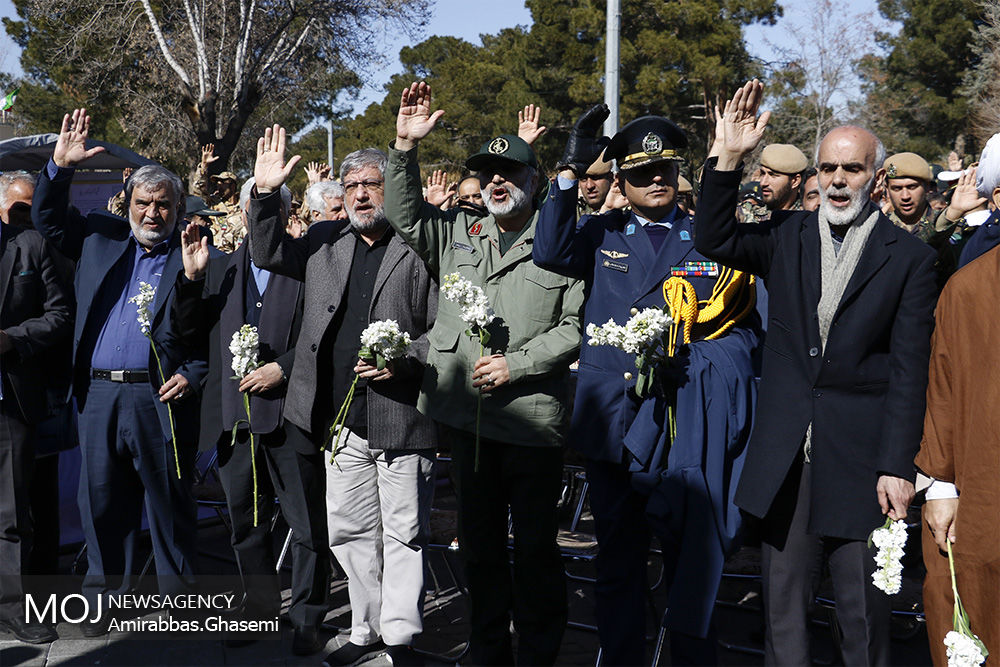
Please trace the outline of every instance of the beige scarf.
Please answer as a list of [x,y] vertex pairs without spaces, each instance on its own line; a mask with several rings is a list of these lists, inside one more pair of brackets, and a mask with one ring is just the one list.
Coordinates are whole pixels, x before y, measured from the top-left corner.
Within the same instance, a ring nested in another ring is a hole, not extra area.
[[[821,278],[821,293],[817,308],[818,322],[822,348],[824,352],[832,322],[847,286],[855,270],[880,213],[877,209],[871,212],[866,218],[861,219],[871,205],[867,205],[848,228],[839,252],[835,250],[830,226],[821,206],[818,216],[818,229],[820,242]],[[810,461],[812,426],[811,422],[807,430],[804,450],[806,463]]]

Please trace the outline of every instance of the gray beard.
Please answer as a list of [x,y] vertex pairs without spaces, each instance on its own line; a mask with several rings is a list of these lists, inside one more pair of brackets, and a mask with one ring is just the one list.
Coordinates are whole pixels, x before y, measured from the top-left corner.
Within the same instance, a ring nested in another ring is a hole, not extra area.
[[483,198],[488,212],[495,218],[500,219],[514,217],[525,212],[530,206],[530,200],[527,193],[520,188],[508,182],[504,187],[508,194],[508,200],[502,204],[494,202],[484,189],[481,193]]
[[173,232],[176,225],[176,220],[174,225],[165,226],[160,232],[145,229],[139,224],[135,223],[130,214],[129,219],[129,223],[133,234],[140,243],[146,247],[151,247],[169,238]]
[[[853,190],[848,187],[840,188],[835,188],[831,185],[828,189],[819,188],[820,200],[820,209],[831,226],[843,226],[853,223],[861,212],[868,201],[875,179],[874,174],[860,190]],[[843,208],[834,207],[829,200],[829,195],[846,195],[850,197],[850,201],[847,207]]]
[[384,211],[384,207],[379,207],[368,216],[362,217],[358,215],[350,208],[345,207],[352,228],[361,233],[366,233],[376,231],[387,226],[388,222]]

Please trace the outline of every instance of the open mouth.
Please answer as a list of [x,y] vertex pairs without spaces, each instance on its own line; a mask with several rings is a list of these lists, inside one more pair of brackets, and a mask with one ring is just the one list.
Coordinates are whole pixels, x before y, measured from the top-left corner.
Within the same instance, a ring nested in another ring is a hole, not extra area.
[[845,207],[849,205],[851,201],[850,195],[840,194],[831,194],[827,196],[831,204],[837,207]]

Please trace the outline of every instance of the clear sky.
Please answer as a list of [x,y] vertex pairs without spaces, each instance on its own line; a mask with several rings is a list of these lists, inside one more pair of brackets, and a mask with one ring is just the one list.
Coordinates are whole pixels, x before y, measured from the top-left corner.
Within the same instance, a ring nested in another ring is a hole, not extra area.
[[[416,39],[416,43],[431,35],[454,35],[478,44],[480,34],[493,34],[504,28],[530,24],[531,16],[521,0],[437,0],[432,4],[430,22]],[[780,43],[783,30],[787,28],[788,23],[800,21],[814,5],[814,0],[784,0],[785,16],[775,27],[752,26],[746,33],[750,52],[769,61],[773,56],[768,42]],[[384,95],[382,87],[392,75],[402,69],[397,56],[400,48],[410,42],[406,36],[387,34],[383,43],[377,46],[386,54],[386,66],[368,76],[359,100],[353,107],[358,111],[363,110],[369,103],[380,101]],[[0,70],[19,74],[19,50],[0,28]],[[867,12],[877,15],[876,0],[847,0],[837,6],[852,14]],[[11,0],[0,0],[0,17],[15,17],[16,13]],[[629,0],[622,0],[623,11],[627,13]]]

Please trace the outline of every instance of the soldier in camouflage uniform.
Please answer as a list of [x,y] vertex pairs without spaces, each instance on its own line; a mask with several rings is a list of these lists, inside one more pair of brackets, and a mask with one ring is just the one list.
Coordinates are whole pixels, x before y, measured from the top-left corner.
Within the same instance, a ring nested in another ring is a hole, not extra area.
[[202,148],[202,156],[192,189],[192,193],[205,199],[208,206],[226,213],[213,220],[211,228],[215,242],[215,247],[227,253],[233,252],[240,244],[246,233],[241,209],[239,205],[239,192],[237,176],[233,173],[226,171],[216,175],[208,176],[208,165],[218,159],[214,154],[214,144],[208,144]]
[[884,164],[887,193],[892,207],[886,214],[895,225],[909,232],[938,251],[938,259],[935,266],[940,289],[957,267],[957,258],[948,240],[954,235],[961,238],[965,225],[965,214],[977,206],[979,201],[966,202],[964,197],[953,198],[948,207],[941,211],[935,211],[929,204],[926,197],[932,174],[930,167],[924,159],[914,153],[904,152],[889,157]]
[[802,210],[799,196],[803,180],[803,172],[808,168],[808,160],[801,150],[791,144],[770,144],[762,150],[759,182],[761,195],[765,209],[762,215],[755,214],[755,221],[760,222],[769,219],[772,212],[779,210]]

